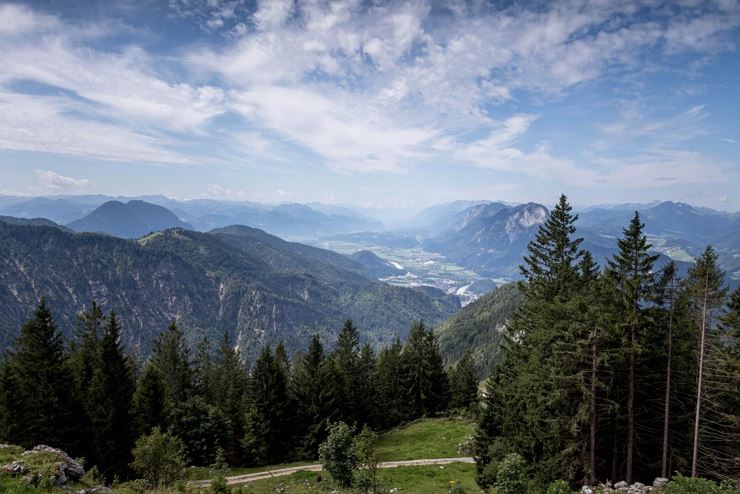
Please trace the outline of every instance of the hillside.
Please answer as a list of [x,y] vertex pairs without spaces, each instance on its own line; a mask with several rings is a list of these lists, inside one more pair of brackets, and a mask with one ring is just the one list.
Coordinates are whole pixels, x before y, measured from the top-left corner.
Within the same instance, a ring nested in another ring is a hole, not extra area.
[[118,201],[108,201],[98,207],[88,215],[68,224],[69,228],[79,232],[91,232],[104,233],[123,238],[137,238],[152,232],[173,228],[192,228],[191,226],[183,222],[173,213],[164,207],[139,200],[132,200],[125,203]]
[[215,339],[224,331],[238,337],[243,350],[251,357],[263,344],[284,340],[290,351],[304,347],[311,334],[321,331],[329,342],[345,318],[352,317],[370,342],[386,342],[406,333],[412,320],[422,318],[434,325],[459,309],[459,299],[434,289],[412,289],[390,286],[367,277],[359,264],[339,254],[283,241],[254,229],[234,229],[207,234],[177,229],[152,234],[136,242],[95,234],[73,234],[56,228],[13,225],[0,222],[0,346],[7,346],[40,297],[46,297],[63,331],[69,335],[75,326],[77,313],[95,299],[105,310],[116,309],[125,325],[123,339],[127,346],[141,346],[146,352],[154,337],[172,320],[179,320],[192,342],[204,333]]
[[502,338],[501,331],[522,301],[522,296],[515,283],[513,283],[504,285],[481,297],[467,306],[435,328],[439,341],[441,351],[448,365],[455,362],[468,350],[472,350],[474,360],[483,375],[488,375],[499,362],[501,357],[500,346]]

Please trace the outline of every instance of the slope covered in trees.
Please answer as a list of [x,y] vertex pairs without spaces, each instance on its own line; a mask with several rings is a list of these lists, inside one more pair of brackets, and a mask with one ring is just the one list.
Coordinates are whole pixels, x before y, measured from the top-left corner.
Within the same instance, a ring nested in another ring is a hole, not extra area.
[[653,478],[677,473],[736,479],[740,476],[740,436],[738,402],[740,395],[740,374],[738,370],[737,291],[728,299],[714,249],[707,247],[683,280],[672,263],[657,270],[639,213],[635,213],[618,242],[618,251],[600,271],[589,252],[583,250],[575,228],[576,217],[564,195],[529,247],[521,269],[523,302],[506,330],[506,359],[491,375],[475,438],[479,482],[483,487],[496,483],[501,464],[514,453],[523,458],[527,476],[536,486],[546,486],[557,479],[565,479],[572,485],[618,480],[651,482]]
[[283,241],[260,231],[244,227],[207,234],[176,229],[154,234],[134,242],[96,234],[75,234],[55,228],[12,225],[0,222],[0,346],[6,347],[18,333],[18,329],[28,315],[28,308],[44,296],[54,312],[61,331],[71,335],[78,315],[91,300],[98,301],[104,311],[115,310],[123,321],[122,340],[128,348],[138,347],[145,353],[150,349],[158,330],[175,318],[191,344],[206,334],[216,341],[224,331],[237,341],[247,356],[255,356],[264,344],[274,344],[283,338],[291,352],[305,346],[314,332],[322,333],[330,343],[346,314],[354,314],[356,322],[366,329],[364,337],[373,342],[389,342],[408,331],[408,321],[423,318],[434,325],[460,308],[458,299],[435,289],[393,287],[377,281],[364,274],[363,267],[349,258],[332,252]]
[[469,304],[438,326],[435,330],[438,336],[441,350],[447,364],[455,362],[467,352],[472,352],[472,357],[477,367],[483,375],[489,375],[498,364],[503,360],[502,341],[504,337],[503,331],[514,313],[521,303],[522,298],[521,293],[516,284],[508,284],[499,287]]
[[[434,333],[421,322],[414,323],[408,341],[382,350],[396,352],[396,359],[378,358],[369,345],[360,345],[359,331],[349,319],[344,323],[333,351],[326,351],[318,335],[313,337],[306,352],[289,357],[283,345],[264,346],[250,369],[225,333],[217,346],[205,339],[192,348],[175,322],[156,337],[151,355],[142,363],[130,357],[119,343],[120,327],[125,324],[113,311],[105,315],[96,304],[79,316],[78,330],[72,341],[63,338],[45,301],[41,302],[0,365],[0,440],[29,447],[46,442],[88,459],[87,466],[96,465],[108,480],[132,477],[131,465],[146,476],[152,461],[163,462],[179,458],[191,465],[208,466],[219,460],[234,466],[265,465],[300,459],[316,459],[330,424],[341,421],[360,431],[365,425],[378,430],[446,411],[451,402],[462,408],[472,406],[476,398],[477,380],[468,380],[468,386],[450,386]],[[168,451],[148,460],[148,453],[160,446]]]

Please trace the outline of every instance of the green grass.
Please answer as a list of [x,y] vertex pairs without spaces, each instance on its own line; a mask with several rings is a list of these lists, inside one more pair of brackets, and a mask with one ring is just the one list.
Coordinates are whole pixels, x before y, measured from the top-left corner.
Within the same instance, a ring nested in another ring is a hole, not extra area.
[[461,456],[458,452],[458,445],[465,440],[465,437],[473,434],[473,423],[467,420],[446,418],[444,419],[430,419],[420,420],[381,435],[376,445],[376,450],[380,461],[406,460],[457,457]]
[[[396,489],[399,494],[420,494],[447,493],[451,481],[458,482],[465,492],[471,493],[480,491],[474,481],[475,473],[475,464],[450,464],[449,465],[429,466],[401,467],[382,469],[378,471],[378,481],[385,490]],[[327,474],[315,472],[299,472],[293,475],[257,481],[242,485],[240,494],[274,494],[281,486],[286,494],[296,494],[332,492],[338,490],[344,494],[356,494],[361,491],[354,489],[338,489],[332,483]]]

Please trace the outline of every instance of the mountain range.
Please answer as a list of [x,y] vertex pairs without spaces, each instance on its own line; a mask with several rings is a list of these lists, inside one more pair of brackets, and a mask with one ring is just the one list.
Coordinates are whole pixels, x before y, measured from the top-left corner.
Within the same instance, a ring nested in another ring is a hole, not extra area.
[[237,338],[245,356],[252,357],[262,345],[284,341],[290,351],[305,347],[310,337],[317,332],[330,342],[346,318],[352,318],[368,340],[374,343],[388,342],[405,335],[412,321],[422,318],[432,325],[441,322],[461,308],[458,298],[427,286],[415,289],[387,285],[376,280],[361,263],[337,253],[283,240],[256,229],[240,226],[219,229],[204,233],[175,228],[131,240],[93,233],[74,233],[58,227],[0,222],[0,348],[8,345],[41,297],[47,298],[62,331],[70,335],[74,330],[78,313],[95,300],[106,310],[116,310],[124,324],[123,339],[127,346],[147,352],[155,336],[174,319],[183,327],[192,343],[206,335],[213,340],[226,331]]
[[[122,207],[134,203],[135,207],[130,207],[131,216],[135,216],[148,205],[166,208],[179,220],[179,225],[170,219],[164,223],[172,227],[181,226],[200,231],[237,224],[259,228],[276,235],[297,240],[333,234],[383,229],[383,224],[351,208],[317,203],[304,204],[288,203],[276,205],[206,199],[180,201],[158,195],[127,198],[98,195],[82,195],[26,198],[5,196],[0,198],[0,215],[22,218],[45,218],[81,231],[98,231],[128,238],[136,238],[135,233],[146,227],[147,213],[135,220],[122,218]],[[130,230],[122,227],[120,220],[136,222]],[[152,209],[150,215],[165,215]]]

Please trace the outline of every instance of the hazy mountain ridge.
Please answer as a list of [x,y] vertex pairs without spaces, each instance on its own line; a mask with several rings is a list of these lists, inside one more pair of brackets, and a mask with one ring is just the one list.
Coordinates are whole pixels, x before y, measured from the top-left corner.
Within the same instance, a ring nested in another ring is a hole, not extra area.
[[125,325],[124,338],[126,344],[148,349],[154,336],[164,329],[171,320],[179,320],[192,342],[204,333],[215,339],[224,331],[240,336],[240,342],[247,355],[252,355],[264,344],[284,340],[290,351],[304,346],[312,333],[320,331],[330,340],[345,318],[352,317],[371,342],[389,341],[405,334],[412,320],[422,318],[434,325],[460,309],[459,300],[434,289],[411,289],[386,285],[368,277],[360,264],[336,253],[288,243],[259,231],[249,229],[208,234],[178,229],[155,233],[136,241],[89,233],[75,234],[54,227],[15,225],[0,222],[0,343],[6,347],[41,296],[46,297],[65,333],[69,334],[75,325],[77,313],[94,300],[106,310],[116,309]]
[[122,238],[137,238],[146,234],[171,228],[180,228],[193,229],[190,225],[180,220],[173,212],[162,206],[139,200],[132,200],[125,203],[118,201],[107,201],[86,216],[67,225],[71,229],[80,232],[91,232],[104,233]]

